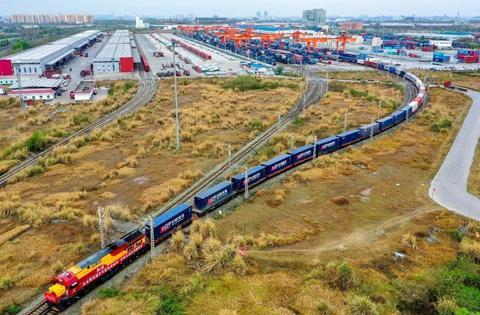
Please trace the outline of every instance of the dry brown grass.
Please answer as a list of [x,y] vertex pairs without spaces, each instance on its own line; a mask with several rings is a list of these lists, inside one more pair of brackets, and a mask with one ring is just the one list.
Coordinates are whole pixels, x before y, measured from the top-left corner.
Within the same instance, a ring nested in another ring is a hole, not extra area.
[[20,225],[22,226],[18,226],[4,233],[0,234],[0,246],[7,242],[8,241],[10,241],[14,239],[18,236],[26,231],[30,228],[30,225]]

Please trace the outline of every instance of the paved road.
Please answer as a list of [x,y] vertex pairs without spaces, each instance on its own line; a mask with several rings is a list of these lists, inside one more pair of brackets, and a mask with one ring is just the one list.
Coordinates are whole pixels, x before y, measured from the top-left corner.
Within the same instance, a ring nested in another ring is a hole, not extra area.
[[438,172],[432,182],[429,191],[429,196],[440,205],[450,210],[467,217],[480,221],[480,199],[473,195],[467,193],[467,183],[477,144],[480,137],[480,92],[469,91],[464,93],[473,99],[473,103],[461,128],[450,150]]

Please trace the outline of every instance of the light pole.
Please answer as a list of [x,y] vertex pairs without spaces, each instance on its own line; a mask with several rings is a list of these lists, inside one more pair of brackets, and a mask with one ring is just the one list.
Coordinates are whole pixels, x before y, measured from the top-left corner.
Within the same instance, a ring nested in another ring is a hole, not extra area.
[[177,79],[176,71],[177,71],[175,56],[175,44],[176,43],[172,42],[173,55],[174,73],[174,86],[175,102],[175,106],[176,114],[175,112],[176,122],[176,151],[180,151],[180,135],[179,114],[178,94]]
[[104,208],[100,207],[98,207],[97,210],[98,220],[98,224],[100,237],[101,247],[102,249],[105,248],[105,238],[104,219]]
[[154,228],[153,217],[151,216],[149,217],[150,231],[150,251],[152,261],[154,257],[154,249],[155,245],[154,234]]

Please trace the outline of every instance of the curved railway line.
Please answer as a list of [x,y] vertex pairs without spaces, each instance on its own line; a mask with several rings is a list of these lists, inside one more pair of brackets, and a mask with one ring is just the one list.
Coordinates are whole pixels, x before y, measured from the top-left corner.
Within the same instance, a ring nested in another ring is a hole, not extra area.
[[90,134],[95,130],[106,126],[117,119],[130,113],[134,112],[151,101],[155,95],[157,88],[157,82],[150,72],[141,71],[139,71],[140,77],[140,87],[135,97],[123,105],[112,112],[100,118],[83,129],[78,131],[56,143],[45,150],[30,157],[16,165],[0,176],[0,187],[7,185],[9,180],[13,178],[26,168],[38,163],[40,159],[44,157],[58,148],[70,143],[73,139]]
[[[177,204],[188,201],[200,191],[211,185],[225,174],[228,170],[241,162],[259,148],[275,134],[284,128],[305,109],[317,102],[324,96],[327,91],[326,85],[328,81],[317,78],[312,78],[308,80],[307,90],[304,96],[300,99],[292,110],[273,125],[241,149],[231,156],[231,158],[216,167],[186,190],[173,199],[152,215],[156,216]],[[41,314],[55,314],[60,313],[59,309],[43,300],[28,311],[26,310],[20,314],[36,315]],[[418,94],[418,89],[411,83],[405,80],[404,104],[408,104]],[[90,126],[84,129],[89,132],[94,129],[107,124],[116,118],[132,111],[142,105],[138,105],[123,106],[124,110],[119,114],[101,124],[94,126]],[[142,77],[142,90],[148,90],[148,82],[153,80]],[[58,144],[63,145],[75,137],[86,133],[73,135]],[[147,98],[148,92],[144,91],[143,93],[137,93],[145,96],[141,99]]]

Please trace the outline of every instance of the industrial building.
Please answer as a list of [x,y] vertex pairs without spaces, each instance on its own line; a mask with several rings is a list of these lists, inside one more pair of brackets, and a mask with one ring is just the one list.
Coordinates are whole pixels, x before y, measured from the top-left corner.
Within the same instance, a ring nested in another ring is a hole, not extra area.
[[91,100],[92,96],[93,96],[96,83],[94,80],[81,80],[75,90],[71,92],[70,96],[76,101],[87,101]]
[[0,76],[13,76],[16,70],[20,75],[41,76],[48,69],[52,69],[71,58],[76,50],[80,50],[84,48],[90,43],[94,41],[100,34],[100,32],[95,30],[89,30],[48,44],[39,46],[2,59],[0,59]]
[[312,10],[307,10],[303,11],[303,15],[302,16],[303,20],[307,25],[316,26],[322,25],[326,24],[326,19],[327,21],[326,14],[326,10],[324,9],[310,9]]
[[133,38],[128,30],[118,30],[112,34],[105,45],[95,58],[93,61],[93,70],[95,74],[104,73],[133,72],[134,70],[134,61],[131,42]]

